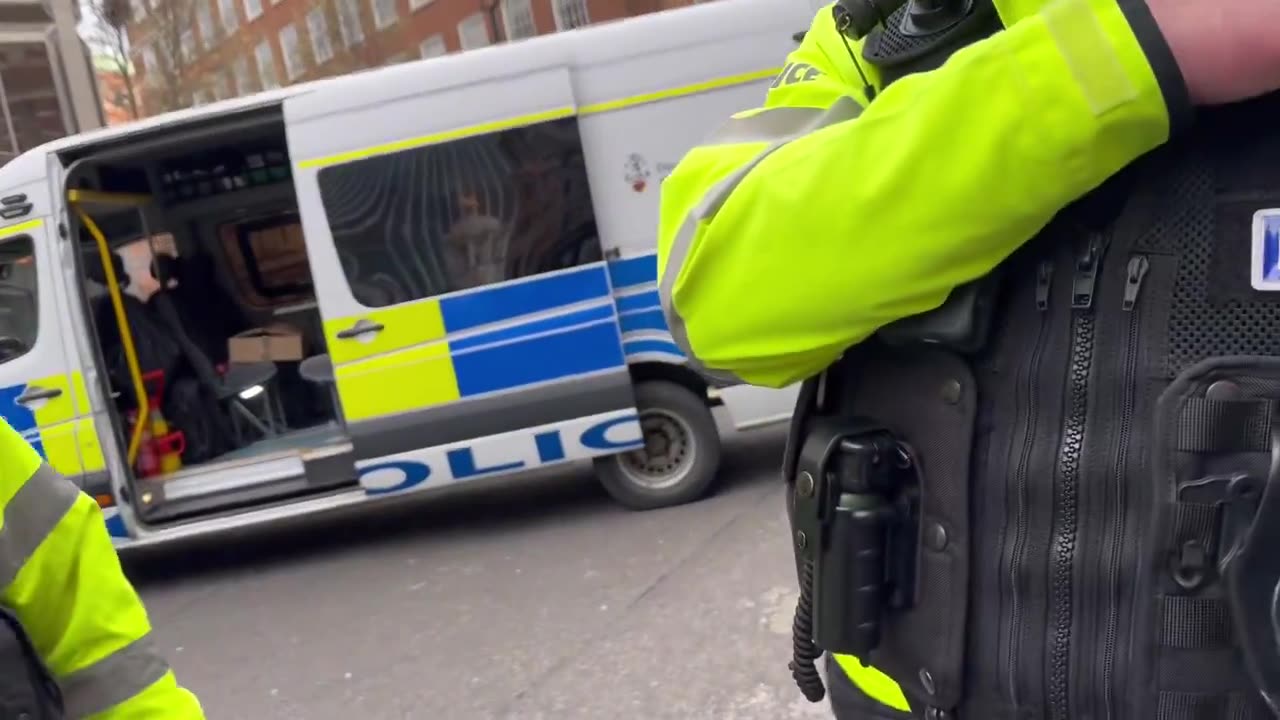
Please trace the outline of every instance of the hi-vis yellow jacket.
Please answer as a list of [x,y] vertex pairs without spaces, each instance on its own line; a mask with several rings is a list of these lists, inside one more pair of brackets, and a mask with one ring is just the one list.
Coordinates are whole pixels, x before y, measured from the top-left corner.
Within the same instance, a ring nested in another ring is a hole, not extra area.
[[[1143,0],[994,0],[1006,30],[957,52],[939,69],[902,78],[869,101],[828,6],[822,10],[757,109],[735,114],[712,136],[685,156],[662,185],[658,262],[662,303],[672,334],[700,371],[725,381],[779,388],[814,375],[886,323],[938,307],[954,288],[986,274],[1045,225],[1055,213],[1143,154],[1160,145],[1190,118],[1180,73]],[[893,680],[849,656],[835,659],[860,689],[886,705],[907,711],[908,703]],[[876,69],[859,60],[871,86],[882,89]]]
[[177,684],[174,674],[152,645],[147,613],[122,569],[96,502],[47,466],[33,448],[4,421],[0,422],[0,603],[16,616],[62,690],[67,717],[100,720],[203,720],[204,714],[195,696]]
[[[1171,114],[1165,96],[1184,98],[1187,90],[1143,0],[994,0],[1006,30],[957,52],[939,69],[899,79],[869,102],[828,7],[822,10],[757,109],[739,113],[681,160],[662,186],[658,255],[661,298],[671,332],[698,369],[713,377],[768,387],[783,387],[815,374],[884,324],[938,307],[954,288],[989,272],[1068,204],[1171,136]],[[860,58],[861,45],[851,43],[871,84],[879,90],[879,75]],[[1185,100],[1173,112],[1179,123],[1191,112]]]

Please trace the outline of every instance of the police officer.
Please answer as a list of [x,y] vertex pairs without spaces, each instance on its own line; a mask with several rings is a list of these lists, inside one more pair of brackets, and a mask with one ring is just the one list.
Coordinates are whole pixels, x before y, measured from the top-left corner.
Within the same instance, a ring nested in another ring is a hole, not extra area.
[[91,717],[97,720],[204,720],[197,697],[177,684],[173,673],[154,647],[144,606],[124,575],[96,502],[45,464],[32,447],[6,423],[0,420],[0,507],[4,511],[0,529],[0,717],[10,720],[56,720]]
[[793,675],[811,701],[825,694],[813,663],[826,650],[831,702],[838,718],[1246,720],[1270,717],[1280,695],[1276,561],[1267,557],[1279,542],[1280,426],[1280,303],[1268,278],[1280,261],[1280,111],[1280,4],[1272,0],[842,0],[820,11],[757,109],[739,113],[684,157],[663,185],[659,242],[660,292],[669,327],[693,364],[714,381],[780,387],[804,380],[784,469],[800,586]]

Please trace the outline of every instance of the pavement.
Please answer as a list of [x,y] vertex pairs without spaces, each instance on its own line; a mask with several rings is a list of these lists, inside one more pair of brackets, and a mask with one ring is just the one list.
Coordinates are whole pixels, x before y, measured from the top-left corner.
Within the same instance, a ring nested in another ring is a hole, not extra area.
[[125,565],[149,607],[158,640],[183,682],[200,696],[209,718],[304,720],[488,719],[782,720],[831,717],[825,706],[806,703],[789,676],[790,627],[796,592],[778,472],[784,429],[774,427],[729,438],[719,493],[701,503],[642,513],[624,510],[607,498],[584,466],[461,489],[432,497],[412,498],[254,532],[144,549],[125,555]]

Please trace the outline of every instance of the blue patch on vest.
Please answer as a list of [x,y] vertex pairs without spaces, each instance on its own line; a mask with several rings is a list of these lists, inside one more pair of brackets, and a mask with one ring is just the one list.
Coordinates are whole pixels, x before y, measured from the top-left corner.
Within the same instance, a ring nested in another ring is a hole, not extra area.
[[1251,262],[1251,284],[1256,290],[1273,292],[1280,291],[1280,209],[1266,209],[1255,212],[1253,224]]

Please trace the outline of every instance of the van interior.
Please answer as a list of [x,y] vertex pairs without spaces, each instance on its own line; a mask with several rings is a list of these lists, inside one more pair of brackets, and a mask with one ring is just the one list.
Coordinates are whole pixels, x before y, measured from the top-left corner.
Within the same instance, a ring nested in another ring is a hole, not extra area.
[[[67,158],[69,212],[78,241],[82,294],[97,343],[98,363],[113,405],[122,457],[132,456],[134,503],[144,521],[160,522],[266,504],[352,486],[355,478],[324,339],[293,185],[282,114],[276,108],[214,121],[215,126],[169,128],[162,136],[129,139],[128,145],[93,147]],[[306,472],[307,460],[330,457],[327,473]],[[117,287],[124,323],[108,288]]]

